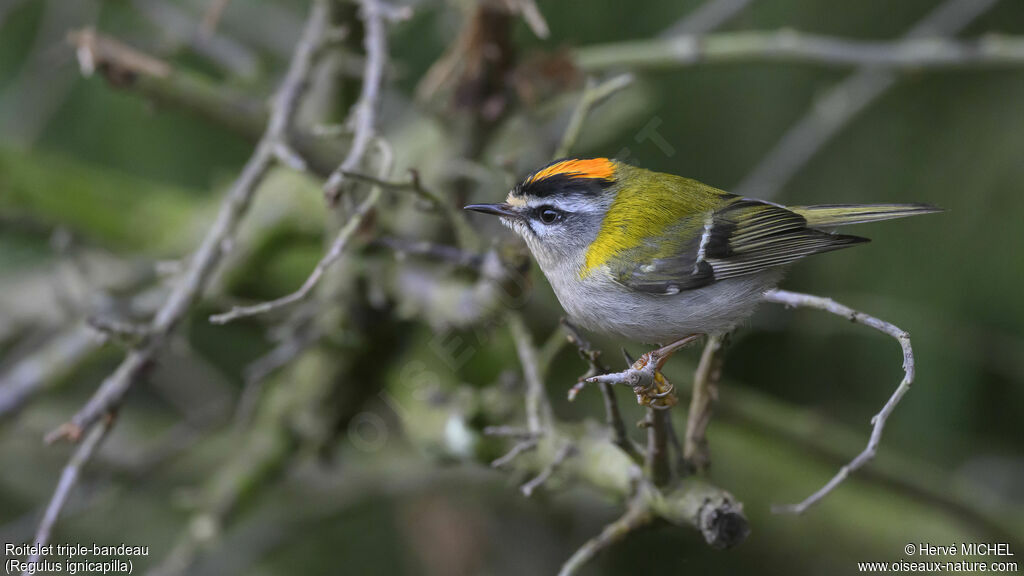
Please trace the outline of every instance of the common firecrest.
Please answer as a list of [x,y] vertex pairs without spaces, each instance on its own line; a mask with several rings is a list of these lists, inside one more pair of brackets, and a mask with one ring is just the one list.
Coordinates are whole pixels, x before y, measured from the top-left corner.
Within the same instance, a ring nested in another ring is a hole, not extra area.
[[889,219],[940,211],[928,204],[897,204],[786,206],[730,194],[688,178],[646,170],[607,158],[559,160],[529,175],[512,189],[504,203],[467,205],[465,209],[495,215],[524,239],[572,322],[584,328],[647,343],[670,343],[695,333],[725,334],[751,314],[766,292],[776,287],[787,266],[809,255],[840,249],[869,241],[865,238],[825,231],[833,227]]

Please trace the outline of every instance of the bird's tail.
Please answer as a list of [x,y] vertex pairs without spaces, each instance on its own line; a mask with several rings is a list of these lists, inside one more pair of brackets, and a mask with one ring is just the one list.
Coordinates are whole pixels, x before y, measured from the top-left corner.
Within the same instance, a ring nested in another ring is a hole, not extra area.
[[792,211],[798,213],[806,219],[808,227],[825,227],[864,223],[944,211],[942,209],[928,204],[918,203],[902,204],[839,205],[824,205],[787,207]]

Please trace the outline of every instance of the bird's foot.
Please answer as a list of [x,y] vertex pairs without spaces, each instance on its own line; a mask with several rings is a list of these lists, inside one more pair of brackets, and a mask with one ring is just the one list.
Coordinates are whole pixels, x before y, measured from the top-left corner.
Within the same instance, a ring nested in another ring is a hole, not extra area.
[[636,396],[639,405],[661,410],[671,408],[679,401],[673,393],[675,387],[661,374],[661,369],[665,363],[676,351],[699,338],[700,334],[694,334],[642,355],[625,371],[591,377],[574,386],[569,395],[571,401],[585,383],[625,384],[631,386]]

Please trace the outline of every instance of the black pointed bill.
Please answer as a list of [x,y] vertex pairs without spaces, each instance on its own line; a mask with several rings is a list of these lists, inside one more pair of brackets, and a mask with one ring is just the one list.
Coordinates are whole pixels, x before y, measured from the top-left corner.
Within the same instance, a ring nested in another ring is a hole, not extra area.
[[499,203],[497,204],[474,204],[464,206],[464,210],[474,211],[486,214],[516,218],[520,216],[519,212],[512,206],[506,203]]

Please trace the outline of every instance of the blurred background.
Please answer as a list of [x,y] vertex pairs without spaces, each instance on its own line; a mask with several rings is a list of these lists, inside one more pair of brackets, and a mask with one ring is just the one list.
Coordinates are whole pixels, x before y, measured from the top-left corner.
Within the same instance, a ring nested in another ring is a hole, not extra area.
[[[732,336],[710,436],[710,480],[743,501],[752,532],[746,543],[727,551],[711,550],[696,531],[660,523],[633,534],[586,566],[584,573],[854,573],[857,561],[897,561],[907,543],[1009,542],[1014,553],[1024,552],[1024,299],[1024,235],[1024,67],[1011,65],[870,72],[851,82],[856,67],[753,57],[684,65],[598,61],[626,50],[616,43],[692,33],[791,29],[854,40],[893,40],[932,16],[931,35],[976,39],[988,34],[1024,35],[1024,3],[1010,0],[813,2],[809,0],[584,2],[501,2],[414,2],[410,17],[391,23],[377,128],[395,152],[395,181],[412,168],[450,206],[503,199],[511,183],[552,156],[587,85],[632,72],[629,83],[593,108],[571,146],[572,155],[610,156],[780,203],[929,202],[948,209],[944,214],[855,227],[871,244],[801,262],[782,287],[827,296],[909,330],[917,357],[917,382],[890,419],[878,458],[803,517],[772,515],[771,505],[804,499],[864,447],[874,415],[902,378],[898,345],[882,334],[823,313],[767,305]],[[484,426],[522,426],[522,370],[504,315],[508,306],[479,267],[416,251],[415,242],[451,247],[458,238],[444,218],[407,192],[388,192],[312,300],[301,306],[220,326],[206,319],[235,305],[279,297],[300,286],[347,215],[324,204],[321,173],[277,165],[268,172],[221,268],[118,411],[116,424],[83,472],[56,527],[52,542],[149,545],[135,567],[156,573],[554,574],[575,549],[621,513],[622,503],[570,477],[556,477],[529,499],[519,493],[524,473],[488,467],[510,444],[483,434]],[[308,2],[188,0],[2,0],[0,15],[0,541],[30,542],[74,444],[43,445],[42,436],[70,418],[137,341],[102,328],[148,321],[184,267],[252,150],[310,9]],[[331,2],[332,38],[318,59],[295,121],[297,146],[335,166],[350,143],[350,129],[342,124],[359,93],[365,58],[358,6]],[[557,352],[544,379],[558,421],[574,427],[604,419],[600,393],[586,389],[573,404],[564,398],[586,366],[571,346],[558,347],[560,306],[535,267],[513,297],[541,351]],[[515,238],[483,218],[472,218],[483,251],[524,263]],[[688,384],[701,352],[696,347],[673,357],[666,374],[684,390],[673,417],[683,426]],[[130,51],[138,67],[105,63],[82,38],[85,29]],[[592,338],[618,370],[622,344],[637,355],[642,345]],[[643,416],[628,390],[617,390],[628,428]],[[694,17],[706,2],[725,12]]]

